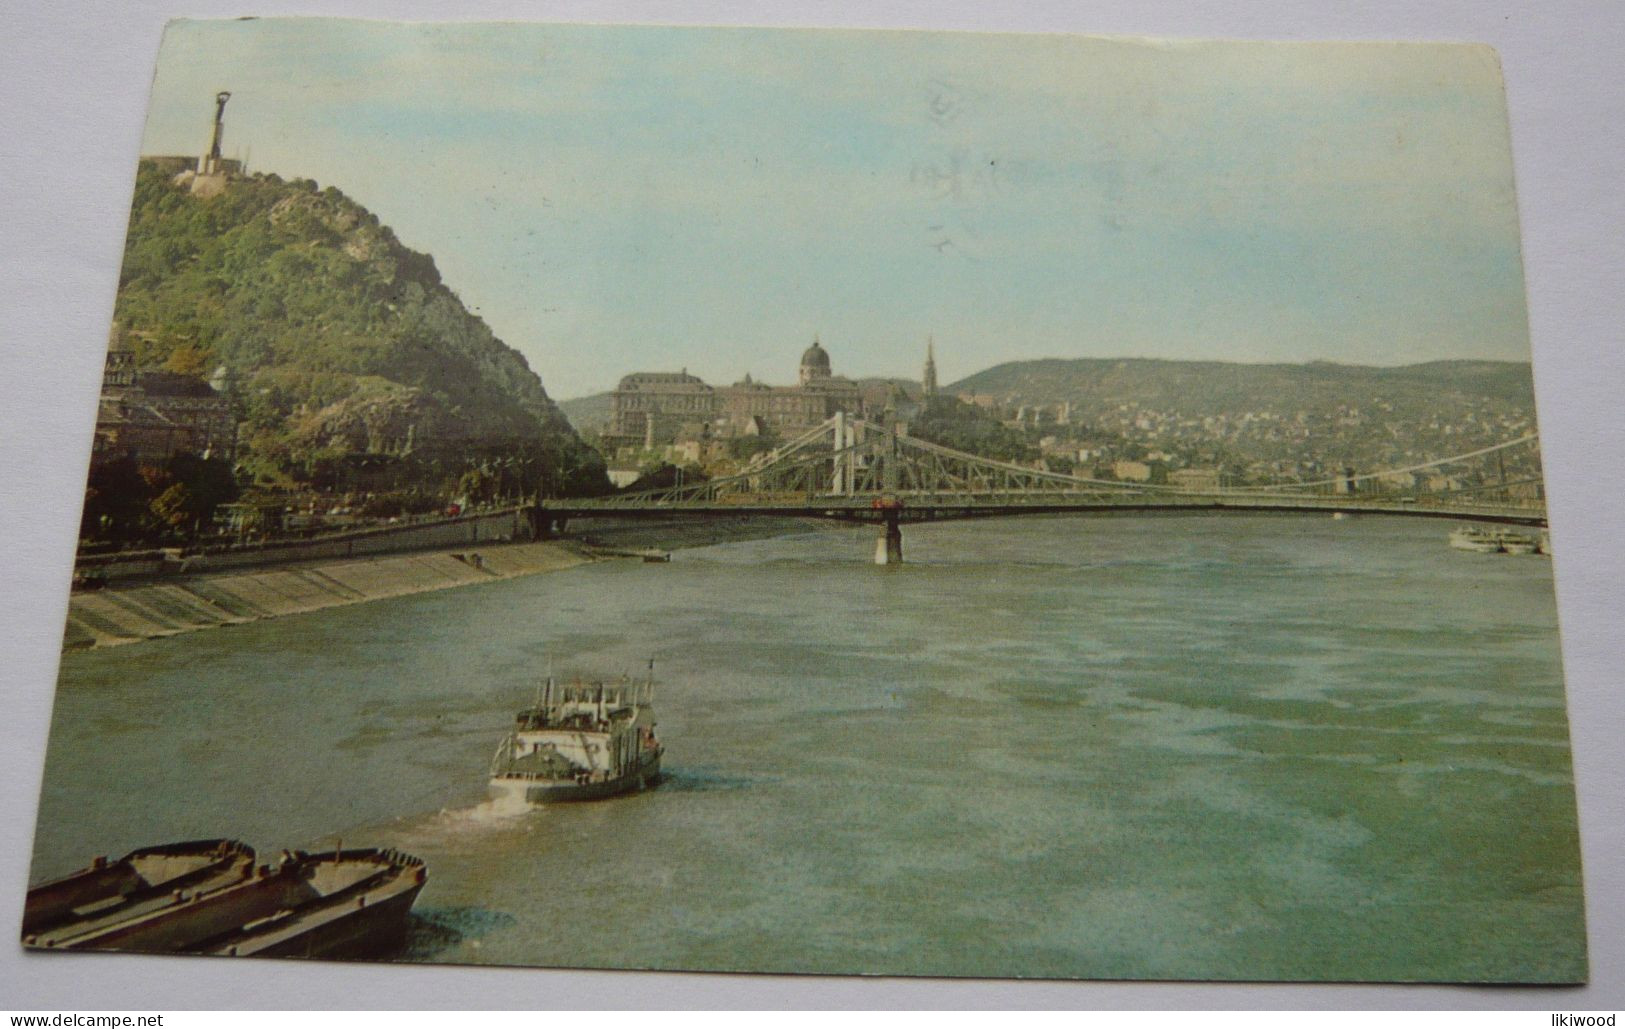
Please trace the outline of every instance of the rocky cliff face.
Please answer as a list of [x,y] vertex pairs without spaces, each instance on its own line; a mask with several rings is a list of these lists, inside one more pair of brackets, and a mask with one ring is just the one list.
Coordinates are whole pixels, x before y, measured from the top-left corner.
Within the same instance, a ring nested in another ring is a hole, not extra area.
[[115,316],[143,366],[204,375],[225,365],[246,444],[242,459],[263,477],[275,477],[319,457],[358,453],[434,453],[446,457],[470,450],[548,455],[548,475],[591,479],[595,457],[577,438],[522,355],[502,342],[441,280],[432,258],[404,247],[387,226],[337,190],[263,174],[235,179],[217,196],[194,196],[157,165],[145,162],[138,177]]

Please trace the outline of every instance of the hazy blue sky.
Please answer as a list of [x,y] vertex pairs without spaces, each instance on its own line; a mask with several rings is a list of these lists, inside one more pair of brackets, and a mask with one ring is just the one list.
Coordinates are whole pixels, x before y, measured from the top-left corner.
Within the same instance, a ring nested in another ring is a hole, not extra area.
[[164,39],[143,152],[196,153],[206,148],[215,91],[230,89],[225,152],[249,155],[252,168],[339,186],[437,261],[448,284],[539,372],[555,397],[605,390],[625,371],[687,369],[712,381],[792,381],[800,352],[817,332],[842,375],[916,375],[931,334],[945,382],[1009,358],[1129,356],[1396,364],[1444,357],[1529,358],[1515,202],[1499,66],[1485,47],[1393,44],[1148,43],[1063,36],[260,20],[173,23]]

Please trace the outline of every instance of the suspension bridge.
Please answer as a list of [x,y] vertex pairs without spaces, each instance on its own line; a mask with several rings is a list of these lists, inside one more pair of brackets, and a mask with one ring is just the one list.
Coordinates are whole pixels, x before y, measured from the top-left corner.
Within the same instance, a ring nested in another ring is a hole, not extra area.
[[[759,455],[740,472],[692,483],[596,498],[550,499],[539,502],[533,514],[543,531],[561,531],[568,521],[596,518],[799,516],[878,524],[884,531],[877,542],[876,563],[896,563],[902,560],[901,526],[907,523],[1034,514],[1082,514],[1152,512],[1259,512],[1390,515],[1545,527],[1546,511],[1539,467],[1537,434],[1410,466],[1301,482],[1191,489],[1172,485],[1109,480],[1058,473],[956,451],[900,432],[896,427],[840,414],[777,448]],[[1514,468],[1534,468],[1534,473],[1508,478],[1509,457]]]

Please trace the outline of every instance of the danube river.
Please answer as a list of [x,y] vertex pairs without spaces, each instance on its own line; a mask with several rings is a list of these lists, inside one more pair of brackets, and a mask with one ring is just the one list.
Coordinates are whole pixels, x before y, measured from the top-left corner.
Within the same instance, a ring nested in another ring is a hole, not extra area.
[[[873,530],[834,530],[678,551],[670,564],[614,562],[64,656],[35,848],[35,878],[150,842],[233,835],[261,849],[389,844],[425,858],[430,870],[406,956],[410,960],[604,967],[999,976],[1296,979],[1578,980],[1586,967],[1575,815],[1550,563],[1542,557],[1464,554],[1446,546],[1446,524],[1408,518],[1179,517],[1003,520],[906,528],[906,565],[872,566]],[[654,656],[668,780],[629,798],[541,810],[499,810],[484,802],[486,762],[552,657],[560,672],[638,673]]]

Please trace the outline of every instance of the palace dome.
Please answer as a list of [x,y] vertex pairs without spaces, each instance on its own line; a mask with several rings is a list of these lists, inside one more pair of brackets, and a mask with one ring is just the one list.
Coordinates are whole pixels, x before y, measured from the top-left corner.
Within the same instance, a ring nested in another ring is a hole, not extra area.
[[831,365],[829,356],[815,337],[814,343],[802,354],[800,365],[803,379],[816,377],[821,378],[831,377]]

